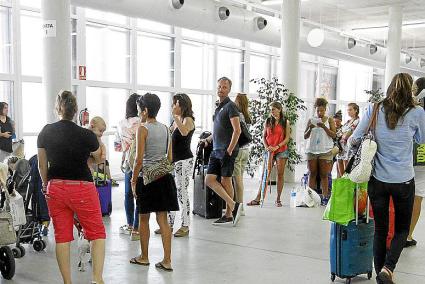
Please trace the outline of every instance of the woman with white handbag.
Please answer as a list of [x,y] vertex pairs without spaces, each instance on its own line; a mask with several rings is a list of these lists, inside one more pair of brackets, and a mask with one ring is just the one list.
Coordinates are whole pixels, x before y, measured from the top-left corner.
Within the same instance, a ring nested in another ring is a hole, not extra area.
[[[415,190],[414,172],[412,155],[413,149],[413,141],[421,144],[425,142],[425,110],[416,105],[412,96],[412,77],[405,73],[400,73],[394,77],[387,91],[387,95],[383,102],[374,106],[370,104],[352,136],[351,143],[353,145],[362,141],[362,149],[355,156],[358,161],[354,162],[350,175],[356,171],[356,179],[369,174],[374,160],[374,165],[368,185],[368,192],[371,202],[375,219],[374,254],[374,264],[378,283],[393,283],[393,273],[406,241],[410,226]],[[393,200],[395,209],[395,233],[390,249],[386,251],[386,241],[389,225],[389,200],[391,196]],[[364,135],[368,135],[369,142],[365,143]],[[366,146],[376,144],[376,148]]]

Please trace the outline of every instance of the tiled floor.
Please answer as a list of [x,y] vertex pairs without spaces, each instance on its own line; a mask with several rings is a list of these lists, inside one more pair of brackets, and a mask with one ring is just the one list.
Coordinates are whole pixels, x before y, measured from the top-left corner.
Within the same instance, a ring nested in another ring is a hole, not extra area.
[[[111,217],[104,219],[107,230],[107,255],[104,276],[106,283],[193,283],[197,284],[208,283],[330,283],[329,260],[329,223],[321,220],[323,208],[306,209],[289,207],[289,190],[292,185],[286,185],[285,190],[284,207],[278,209],[274,205],[274,194],[267,199],[264,208],[246,208],[246,216],[241,218],[239,225],[234,228],[215,227],[211,225],[212,220],[206,220],[192,215],[192,224],[189,238],[173,239],[173,264],[175,272],[168,273],[156,270],[153,264],[162,258],[161,238],[152,233],[150,247],[151,267],[143,267],[129,264],[129,259],[139,253],[139,243],[130,241],[128,236],[119,234],[119,226],[123,224],[125,219],[123,204],[123,182],[119,188],[113,188],[113,203],[114,209]],[[56,263],[54,251],[54,244],[51,233],[46,252],[38,253],[31,248],[27,248],[27,256],[16,261],[16,274],[12,282],[0,279],[0,283],[20,283],[24,284],[43,283],[60,283],[61,279]],[[419,222],[415,236],[419,242],[417,247],[404,250],[396,271],[396,283],[425,283],[425,216]],[[90,272],[81,272],[77,271],[76,242],[72,245],[73,283],[90,283]],[[246,202],[254,196],[258,183],[257,179],[246,179]],[[425,170],[418,169],[417,186],[425,186]],[[356,277],[351,283],[375,283],[363,277]],[[151,229],[156,229],[155,218],[151,218]],[[336,283],[345,283],[340,278]]]

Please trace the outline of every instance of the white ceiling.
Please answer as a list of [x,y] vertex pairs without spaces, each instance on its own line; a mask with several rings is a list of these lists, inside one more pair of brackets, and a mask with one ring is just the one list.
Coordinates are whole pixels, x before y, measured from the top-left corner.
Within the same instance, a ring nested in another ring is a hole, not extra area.
[[[403,29],[402,44],[403,49],[411,49],[418,53],[425,54],[425,0],[309,0],[302,1],[301,16],[306,19],[345,31],[349,33],[353,34],[385,44],[387,37],[387,31],[389,8],[394,5],[401,5],[403,8],[403,24],[416,23],[424,23],[423,25],[415,27],[408,27],[405,25]],[[273,9],[280,10],[280,4],[264,6]],[[385,27],[378,29],[368,29],[372,27]],[[263,3],[270,0],[262,0]]]

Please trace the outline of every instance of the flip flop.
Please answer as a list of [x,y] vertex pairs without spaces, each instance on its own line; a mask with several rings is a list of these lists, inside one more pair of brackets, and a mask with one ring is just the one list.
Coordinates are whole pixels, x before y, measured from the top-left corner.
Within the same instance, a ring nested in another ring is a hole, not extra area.
[[163,265],[162,262],[159,262],[155,264],[155,267],[162,270],[169,272],[172,272],[173,270],[172,268],[168,268]]
[[279,201],[275,201],[276,208],[277,207],[282,207],[282,204],[280,200]]
[[248,206],[256,206],[260,205],[260,201],[258,201],[254,199],[255,200],[253,200],[246,204]]
[[130,259],[130,263],[132,264],[144,266],[149,266],[150,264],[149,262],[145,263],[146,262],[141,262],[137,260],[137,257],[133,257],[135,258]]

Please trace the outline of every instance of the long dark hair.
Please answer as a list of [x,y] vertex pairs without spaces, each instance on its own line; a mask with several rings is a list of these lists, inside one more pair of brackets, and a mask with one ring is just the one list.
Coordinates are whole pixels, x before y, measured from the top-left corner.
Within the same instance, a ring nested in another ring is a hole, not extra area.
[[385,112],[385,116],[387,127],[394,130],[396,126],[400,118],[401,118],[405,115],[405,111],[411,108],[415,107],[414,100],[412,96],[412,87],[413,79],[409,74],[405,73],[399,73],[393,77],[392,81],[390,85],[387,90],[387,97],[383,100],[383,105]]
[[192,108],[192,103],[190,99],[186,94],[182,93],[178,93],[173,96],[173,104],[176,104],[178,100],[179,101],[179,105],[181,109],[182,114],[181,115],[183,119],[187,117],[189,117],[195,120],[194,115]]
[[[279,124],[284,128],[286,127],[286,118],[284,117],[283,108],[282,104],[276,101],[275,101],[268,105],[272,108],[273,107],[279,110],[280,112]],[[267,119],[266,122],[266,126],[271,128],[273,130],[275,126],[276,120],[271,114]]]
[[0,102],[0,115],[3,115],[3,111],[6,106],[7,106],[9,105],[5,102]]
[[238,93],[235,99],[235,103],[238,109],[243,115],[246,123],[248,124],[252,124],[252,121],[251,116],[249,112],[249,102],[246,94],[244,93]]
[[134,93],[130,95],[126,102],[126,113],[125,118],[127,119],[138,116],[137,103],[138,98],[140,98],[140,95],[136,93]]

